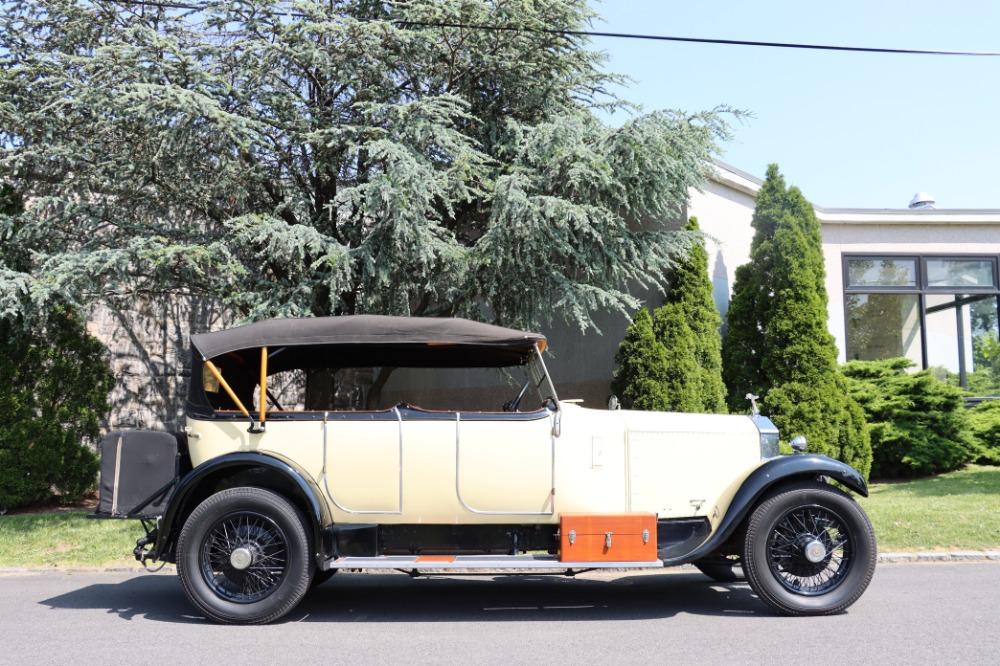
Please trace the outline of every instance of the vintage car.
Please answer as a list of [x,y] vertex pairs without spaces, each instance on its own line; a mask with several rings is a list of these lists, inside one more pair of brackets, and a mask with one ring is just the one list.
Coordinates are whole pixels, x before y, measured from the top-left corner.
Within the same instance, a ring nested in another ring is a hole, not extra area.
[[[266,623],[283,617],[316,585],[341,569],[393,569],[418,574],[481,570],[510,573],[552,570],[572,573],[603,568],[657,568],[692,563],[717,581],[744,575],[759,598],[778,612],[794,615],[836,614],[854,603],[868,586],[876,564],[876,543],[868,517],[840,486],[866,496],[866,481],[855,469],[828,457],[805,454],[778,456],[778,429],[755,409],[747,416],[590,409],[558,396],[544,360],[544,336],[460,319],[361,316],[272,320],[191,336],[193,358],[184,432],[126,431],[109,433],[102,442],[100,517],[139,518],[146,528],[133,553],[140,562],[174,562],[185,594],[205,616],[222,623]],[[511,395],[505,404],[496,392],[503,385]]]

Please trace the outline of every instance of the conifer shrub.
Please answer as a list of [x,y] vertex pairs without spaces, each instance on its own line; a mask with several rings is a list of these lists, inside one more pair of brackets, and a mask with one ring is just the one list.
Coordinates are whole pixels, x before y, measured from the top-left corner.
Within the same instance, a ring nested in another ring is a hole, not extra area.
[[653,327],[656,343],[663,349],[665,356],[665,366],[662,389],[665,395],[666,409],[670,411],[687,412],[702,412],[702,403],[699,393],[699,369],[696,359],[696,339],[686,315],[686,311],[682,304],[668,302],[656,310],[653,317]]
[[[672,379],[670,390],[671,395],[678,395],[671,409],[678,411],[713,413],[726,413],[725,388],[722,378],[721,339],[720,331],[722,320],[714,301],[712,284],[708,274],[708,255],[703,245],[699,243],[692,247],[690,253],[676,264],[669,281],[670,286],[663,305],[654,315],[654,329],[667,350]],[[692,217],[683,229],[692,232],[701,231],[697,219]]]
[[837,367],[837,348],[827,326],[827,299],[820,227],[813,208],[797,188],[788,188],[776,165],[771,165],[757,198],[752,225],[755,231],[749,263],[738,268],[728,315],[728,333],[723,345],[723,376],[727,385],[730,411],[746,413],[749,409],[746,394],[759,395],[762,412],[774,421],[786,442],[799,434],[808,438],[808,451],[835,457],[868,476],[872,458],[870,438],[862,409],[848,395],[846,384]]
[[[687,255],[678,259],[669,277],[669,288],[663,304],[651,314],[645,309],[641,310],[628,330],[616,356],[618,367],[611,388],[625,408],[696,413],[726,413],[725,394],[721,374],[721,320],[712,297],[712,287],[708,275],[708,259],[703,243],[697,242],[690,249]],[[697,233],[699,229],[696,218],[691,218],[684,230]]]
[[[28,320],[16,314],[0,318],[0,511],[51,499],[54,495],[65,501],[76,501],[95,485],[98,461],[92,446],[99,434],[100,422],[109,410],[108,396],[114,381],[106,360],[104,347],[87,332],[84,325],[71,308],[50,303],[47,317]],[[32,271],[29,245],[21,244],[16,216],[23,210],[20,194],[6,183],[0,186],[0,269],[13,274]]]
[[8,509],[58,498],[63,501],[76,501],[94,487],[99,463],[92,447],[100,431],[100,421],[109,411],[108,395],[113,385],[113,378],[106,361],[104,348],[66,308],[51,315],[42,331],[27,331],[17,322],[0,319],[0,344],[5,352],[0,358],[0,508]]
[[850,394],[861,406],[869,424],[873,452],[872,475],[881,478],[909,478],[951,471],[979,458],[979,447],[970,434],[970,417],[964,406],[962,391],[939,380],[928,370],[912,373],[905,372],[914,363],[905,357],[880,361],[852,361],[843,366],[843,373],[847,377]]
[[653,320],[648,310],[644,307],[636,314],[621,343],[615,359],[618,366],[612,384],[612,390],[619,399],[622,408],[655,411],[666,411],[669,407],[666,386],[668,371],[668,362],[666,349],[657,339],[653,329]]
[[1000,401],[988,401],[980,404],[969,411],[970,432],[978,445],[978,458],[972,462],[987,465],[1000,465]]

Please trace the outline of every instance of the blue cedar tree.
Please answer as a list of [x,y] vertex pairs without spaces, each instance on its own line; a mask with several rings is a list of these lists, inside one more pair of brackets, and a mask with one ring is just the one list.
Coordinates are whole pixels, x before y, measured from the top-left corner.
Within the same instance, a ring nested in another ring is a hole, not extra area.
[[[586,0],[482,2],[427,0],[396,2],[301,0],[290,15],[287,1],[211,2],[195,13],[152,7],[130,13],[94,0],[24,0],[6,3],[0,18],[0,169],[24,181],[32,194],[24,226],[36,240],[33,271],[0,276],[0,309],[41,312],[56,295],[82,307],[113,294],[134,299],[176,294],[219,298],[245,319],[356,313],[482,317],[510,326],[535,328],[556,313],[585,329],[595,309],[631,312],[641,304],[624,285],[657,285],[694,238],[661,225],[635,225],[636,220],[667,220],[705,176],[728,128],[719,112],[658,111],[645,114],[605,92],[623,79],[604,72],[605,57],[580,35],[416,27],[406,22],[439,22],[581,30],[595,18]],[[605,109],[632,114],[615,128],[601,122]]]

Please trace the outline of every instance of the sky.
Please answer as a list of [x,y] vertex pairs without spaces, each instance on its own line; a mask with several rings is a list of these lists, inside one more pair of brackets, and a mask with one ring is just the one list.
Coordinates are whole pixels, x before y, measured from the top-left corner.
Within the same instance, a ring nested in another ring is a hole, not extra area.
[[[735,139],[725,147],[721,160],[762,179],[769,163],[777,163],[788,184],[798,186],[813,204],[826,208],[905,208],[918,190],[930,193],[942,209],[1000,209],[1000,56],[950,56],[857,53],[594,38],[593,46],[609,55],[608,70],[634,79],[618,96],[641,104],[646,111],[667,108],[698,112],[722,104],[750,112],[752,117],[734,122]],[[933,50],[1000,51],[1000,3],[996,0],[840,0],[832,3],[803,0],[710,1],[674,0],[589,0],[602,19],[592,30],[700,38]]]

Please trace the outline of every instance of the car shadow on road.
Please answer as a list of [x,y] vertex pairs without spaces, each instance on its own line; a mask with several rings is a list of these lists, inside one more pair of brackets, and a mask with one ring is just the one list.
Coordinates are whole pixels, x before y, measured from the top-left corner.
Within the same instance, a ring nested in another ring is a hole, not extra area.
[[312,591],[290,615],[289,620],[320,622],[356,621],[373,622],[592,621],[647,619],[670,617],[680,613],[715,616],[772,614],[753,594],[746,582],[717,584],[698,572],[686,572],[588,577],[537,576],[439,577],[417,577],[387,574],[339,575]]
[[[583,575],[577,578],[558,576],[499,576],[413,577],[394,572],[390,573],[342,573],[310,591],[304,600],[280,622],[457,622],[592,621],[657,619],[682,614],[717,616],[773,615],[743,582],[719,584],[696,572]],[[137,617],[158,622],[191,623],[209,622],[189,604],[175,575],[135,576],[119,583],[95,584],[40,602],[57,609],[101,609],[127,620]]]
[[165,574],[150,575],[136,574],[121,582],[92,584],[39,602],[55,609],[82,610],[103,610],[110,614],[116,614],[124,620],[131,620],[139,616],[147,620],[181,623],[202,623],[206,621],[189,603],[176,576]]

